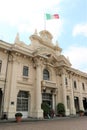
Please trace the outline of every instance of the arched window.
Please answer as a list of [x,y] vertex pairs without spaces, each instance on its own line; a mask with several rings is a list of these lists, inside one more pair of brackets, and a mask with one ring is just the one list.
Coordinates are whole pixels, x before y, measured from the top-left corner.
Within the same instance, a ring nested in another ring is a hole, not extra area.
[[50,76],[49,78],[49,71],[46,69],[44,69],[43,72],[43,79],[45,80],[49,80]]
[[17,96],[17,111],[28,111],[28,92],[26,91],[19,91],[18,95]]

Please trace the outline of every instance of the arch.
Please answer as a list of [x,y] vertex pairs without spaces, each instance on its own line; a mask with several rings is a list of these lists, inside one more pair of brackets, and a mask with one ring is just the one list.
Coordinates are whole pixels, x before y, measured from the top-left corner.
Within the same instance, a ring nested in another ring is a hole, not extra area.
[[29,109],[29,99],[30,95],[29,97],[29,91],[26,91],[20,90],[17,95],[17,104],[16,111],[18,111],[22,112],[23,116],[24,117],[28,117]]

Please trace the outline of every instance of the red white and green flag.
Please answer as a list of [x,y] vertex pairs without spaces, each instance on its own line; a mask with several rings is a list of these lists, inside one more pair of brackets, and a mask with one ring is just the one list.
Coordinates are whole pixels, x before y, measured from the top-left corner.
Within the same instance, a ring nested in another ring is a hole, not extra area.
[[55,14],[51,15],[52,14],[46,14],[46,18],[47,20],[54,19],[59,19],[59,14]]

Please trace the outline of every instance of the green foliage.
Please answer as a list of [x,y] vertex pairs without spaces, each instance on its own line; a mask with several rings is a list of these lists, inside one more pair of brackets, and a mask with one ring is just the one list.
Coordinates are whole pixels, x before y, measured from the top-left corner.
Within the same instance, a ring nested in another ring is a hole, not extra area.
[[57,112],[60,116],[60,114],[64,116],[65,114],[65,107],[63,103],[58,103],[57,108]]
[[49,114],[50,110],[50,108],[49,104],[48,104],[45,102],[44,101],[41,105],[41,110],[42,108],[44,112],[44,116],[48,116],[46,115]]
[[19,112],[15,114],[15,117],[22,117],[23,116],[22,113]]

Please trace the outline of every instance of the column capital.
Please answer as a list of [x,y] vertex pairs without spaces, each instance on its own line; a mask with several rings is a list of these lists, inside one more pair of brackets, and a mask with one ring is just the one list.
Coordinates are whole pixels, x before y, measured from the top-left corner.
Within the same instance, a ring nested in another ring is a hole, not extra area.
[[62,68],[55,68],[56,74],[57,75],[62,76],[60,75],[66,74],[66,70],[65,69],[61,67]]
[[39,66],[43,66],[43,58],[39,57],[35,57],[33,60],[33,64],[35,68]]

